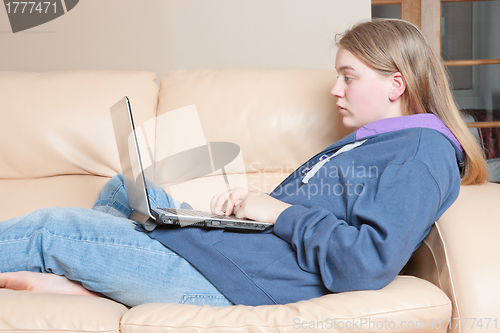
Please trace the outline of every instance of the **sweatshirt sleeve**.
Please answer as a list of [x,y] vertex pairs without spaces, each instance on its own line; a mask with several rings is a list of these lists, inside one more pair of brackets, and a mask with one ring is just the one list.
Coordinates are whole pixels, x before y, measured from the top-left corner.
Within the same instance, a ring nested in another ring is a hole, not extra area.
[[290,243],[296,252],[299,265],[305,271],[320,274],[325,285],[332,292],[373,289],[379,289],[391,282],[404,266],[430,229],[440,213],[443,202],[450,191],[439,186],[450,182],[436,181],[429,171],[425,163],[415,160],[409,160],[402,164],[389,165],[378,178],[365,180],[365,192],[353,199],[347,221],[339,219],[327,209],[317,206],[308,208],[300,205],[294,205],[283,211],[277,220],[274,229],[275,234]]

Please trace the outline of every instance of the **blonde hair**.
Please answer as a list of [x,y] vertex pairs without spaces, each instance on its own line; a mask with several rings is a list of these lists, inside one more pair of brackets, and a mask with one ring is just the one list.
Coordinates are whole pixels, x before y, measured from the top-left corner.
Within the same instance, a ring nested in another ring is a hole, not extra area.
[[420,30],[412,24],[403,20],[389,19],[373,19],[372,21],[364,22],[355,26],[339,37],[336,45],[347,50],[367,65],[383,75],[390,75],[396,72],[401,72],[406,84],[406,89],[402,96],[402,107],[404,115],[427,113],[432,113],[439,117],[455,136],[462,146],[464,153],[465,165],[462,175],[462,185],[481,184],[486,181],[488,174],[485,158],[482,150],[464,122],[458,109],[451,91],[448,76],[441,59],[435,55]]

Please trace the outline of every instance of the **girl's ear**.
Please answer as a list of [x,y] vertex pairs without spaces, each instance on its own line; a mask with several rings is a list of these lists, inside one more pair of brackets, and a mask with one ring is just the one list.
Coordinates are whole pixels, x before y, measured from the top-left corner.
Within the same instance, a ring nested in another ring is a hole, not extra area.
[[400,72],[395,72],[397,73],[394,73],[390,76],[392,85],[391,84],[391,89],[389,95],[389,100],[393,102],[397,100],[404,92],[406,88],[406,83],[404,79],[404,78]]

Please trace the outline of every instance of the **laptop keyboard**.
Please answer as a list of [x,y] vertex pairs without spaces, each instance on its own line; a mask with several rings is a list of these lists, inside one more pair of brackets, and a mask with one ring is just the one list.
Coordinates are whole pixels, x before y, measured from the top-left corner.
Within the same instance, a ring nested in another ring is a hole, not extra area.
[[199,211],[187,209],[166,208],[159,207],[156,209],[158,209],[162,210],[171,214],[178,215],[190,216],[197,217],[216,218],[221,219],[219,218],[223,218],[226,216],[222,216],[216,215],[202,211]]

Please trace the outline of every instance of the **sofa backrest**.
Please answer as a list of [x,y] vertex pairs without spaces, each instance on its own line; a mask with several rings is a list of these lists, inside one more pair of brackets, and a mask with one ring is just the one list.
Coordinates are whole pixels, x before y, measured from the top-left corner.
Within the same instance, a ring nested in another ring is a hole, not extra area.
[[0,221],[33,211],[38,208],[49,206],[76,206],[91,207],[99,190],[108,178],[121,171],[109,112],[109,107],[125,95],[129,96],[136,111],[137,122],[141,123],[155,116],[158,92],[154,74],[141,72],[91,71],[68,71],[64,72],[32,73],[24,72],[0,72],[0,111],[2,128],[0,132]]
[[[181,200],[190,203],[196,208],[207,209],[211,198],[227,189],[219,161],[211,160],[211,169],[198,172],[199,164],[196,160],[181,163],[180,169],[193,179],[175,185],[175,179],[169,179],[169,186],[165,185],[168,149],[182,152],[206,143],[221,142],[237,148],[237,156],[222,164],[230,186],[244,186],[268,192],[309,157],[347,134],[335,107],[335,100],[329,92],[336,78],[335,71],[316,69],[249,69],[192,70],[170,72],[162,79],[158,105],[158,88],[153,74],[144,72],[90,71],[76,71],[37,73],[21,72],[0,72],[0,111],[3,127],[0,135],[0,221],[48,206],[70,206],[91,207],[100,189],[109,178],[121,171],[108,108],[125,95],[130,98],[137,127],[148,133],[150,147],[157,160],[153,168],[147,164],[148,171],[155,171],[154,179]],[[177,114],[191,115],[182,121],[171,122],[170,115],[181,109]],[[194,127],[196,132],[182,132],[187,120],[188,127]]]

